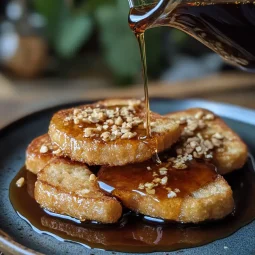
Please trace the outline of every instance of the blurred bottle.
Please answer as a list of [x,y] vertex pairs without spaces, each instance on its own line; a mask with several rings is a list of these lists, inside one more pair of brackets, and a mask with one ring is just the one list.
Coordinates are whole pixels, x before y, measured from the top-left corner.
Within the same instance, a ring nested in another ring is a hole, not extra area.
[[12,0],[7,3],[5,9],[5,17],[0,26],[0,62],[2,66],[9,70],[17,76],[26,78],[30,78],[38,76],[44,70],[47,63],[48,48],[47,44],[42,35],[45,24],[43,17],[36,13],[30,13],[27,9],[27,1],[21,0]]

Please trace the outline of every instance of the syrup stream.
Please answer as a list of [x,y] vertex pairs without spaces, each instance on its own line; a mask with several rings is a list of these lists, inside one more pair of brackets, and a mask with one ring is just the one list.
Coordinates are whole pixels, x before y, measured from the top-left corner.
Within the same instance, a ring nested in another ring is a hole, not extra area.
[[[148,83],[147,66],[146,55],[146,51],[145,42],[144,33],[135,33],[135,35],[138,41],[140,52],[141,59],[143,72],[144,88],[145,101],[146,113],[146,137],[151,138],[152,138],[151,128],[150,119],[150,105],[149,100]],[[153,154],[152,158],[155,163],[159,164],[162,162],[161,161],[158,155],[157,146],[157,139],[155,136],[153,140],[154,141],[152,151],[153,149]]]
[[143,72],[144,88],[145,101],[146,109],[146,125],[147,137],[151,137],[151,133],[150,116],[150,106],[149,102],[148,83],[147,68],[146,53],[145,42],[144,33],[136,33],[135,35],[138,41],[140,52],[141,59]]

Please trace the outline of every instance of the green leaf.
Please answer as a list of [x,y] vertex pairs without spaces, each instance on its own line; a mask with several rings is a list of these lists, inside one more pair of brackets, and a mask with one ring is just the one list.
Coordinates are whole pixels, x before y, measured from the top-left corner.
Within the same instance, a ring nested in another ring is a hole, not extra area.
[[172,33],[171,35],[176,44],[182,44],[190,37],[187,34],[182,31],[175,29],[174,30],[173,28]]
[[59,0],[53,0],[55,1],[49,0],[33,0],[33,4],[36,11],[43,15],[44,17],[48,19],[54,16],[57,11],[58,10],[60,5],[61,5],[63,1]]
[[138,74],[141,69],[141,65],[138,44],[134,35],[130,29],[128,25],[128,19],[127,19],[129,10],[128,1],[117,0],[117,5],[113,8],[110,6],[102,6],[95,11],[95,17],[98,23],[100,31],[100,40],[102,44],[105,59],[111,70],[112,70],[116,77],[125,77],[125,79],[132,78]]
[[105,53],[105,55],[107,62],[111,68],[116,74],[118,76],[129,77],[133,77],[139,72],[141,68],[140,57],[138,47],[138,45],[135,38],[127,37],[129,36],[122,36],[112,44],[112,47],[108,48],[108,49]]
[[46,32],[48,37],[51,42],[57,31],[59,25],[60,15],[61,15],[63,19],[63,13],[67,14],[67,7],[64,1],[62,0],[33,0],[33,4],[36,11],[42,15],[46,20],[47,23],[46,26],[47,31]]
[[79,10],[84,12],[84,11],[88,13],[90,13],[96,11],[98,7],[105,5],[109,5],[113,6],[116,5],[116,0],[106,0],[108,1],[102,0],[85,0],[87,1],[83,1],[83,3],[79,6]]
[[70,8],[64,0],[34,0],[34,5],[36,10],[44,16],[47,22],[47,34],[49,41],[53,46],[58,54],[63,57],[72,57],[83,43],[88,39],[92,31],[92,22],[91,18],[87,15],[81,14],[72,15]]
[[146,50],[147,60],[148,74],[152,77],[157,78],[157,77],[162,71],[164,67],[163,64],[164,64],[162,58],[162,46],[163,42],[162,37],[163,29],[161,28],[153,28],[145,32]]
[[92,31],[92,21],[90,17],[82,15],[84,16],[78,15],[80,16],[70,16],[63,20],[56,37],[55,36],[54,44],[57,52],[63,57],[70,57],[74,55],[79,48],[89,37]]

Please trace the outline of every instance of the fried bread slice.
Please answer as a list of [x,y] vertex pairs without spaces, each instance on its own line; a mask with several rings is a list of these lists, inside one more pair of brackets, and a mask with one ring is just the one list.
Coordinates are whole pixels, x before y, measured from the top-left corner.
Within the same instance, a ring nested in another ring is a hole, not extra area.
[[118,221],[122,213],[122,206],[115,198],[108,196],[103,192],[100,189],[97,183],[96,176],[90,171],[86,165],[68,160],[69,159],[63,159],[55,158],[38,173],[37,178],[34,195],[37,202],[44,208],[56,213],[68,215],[81,220],[81,221],[88,220],[93,220],[104,223],[113,223]]
[[47,165],[52,158],[54,158],[53,151],[54,151],[54,147],[52,144],[48,134],[44,134],[34,139],[29,145],[26,151],[26,159],[25,164],[27,169],[31,172],[35,174],[36,174]]
[[139,100],[120,100],[116,99],[103,101],[90,105],[86,105],[57,112],[52,119],[49,128],[49,134],[53,143],[59,146],[59,155],[67,156],[73,160],[93,165],[124,165],[129,163],[140,162],[144,161],[152,157],[156,150],[159,152],[168,148],[179,139],[181,131],[179,124],[167,117],[161,116],[155,113],[151,113],[152,137],[146,137],[145,120],[145,109],[144,104]]
[[172,161],[164,162],[159,166],[151,161],[123,166],[107,167],[102,167],[98,174],[98,179],[100,187],[119,199],[126,207],[136,212],[153,217],[187,223],[191,222],[195,223],[210,220],[220,219],[232,212],[234,207],[234,202],[231,188],[222,176],[217,174],[213,165],[205,163],[200,163],[192,160],[187,163],[187,168],[181,169],[174,168]]
[[37,179],[37,175],[36,175],[29,171],[26,171],[26,180],[27,188],[27,192],[31,198],[32,197],[34,200],[34,195],[35,183]]
[[198,158],[204,158],[211,161],[217,167],[218,173],[223,175],[237,169],[241,168],[246,162],[248,155],[248,150],[246,145],[242,140],[221,118],[210,111],[200,108],[193,108],[183,111],[171,113],[166,115],[177,120],[181,124],[183,131],[177,146],[177,153],[182,154],[186,153]]

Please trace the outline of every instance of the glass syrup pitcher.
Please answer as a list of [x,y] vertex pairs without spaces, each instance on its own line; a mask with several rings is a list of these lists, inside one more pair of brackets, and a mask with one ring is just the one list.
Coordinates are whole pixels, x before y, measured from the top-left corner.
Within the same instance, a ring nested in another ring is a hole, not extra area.
[[130,7],[129,20],[129,24],[131,28],[136,35],[142,34],[148,29],[161,26],[167,26],[179,29],[192,36],[217,53],[226,61],[243,69],[255,71],[255,2],[247,1],[215,0],[217,1],[169,0],[129,0]]

